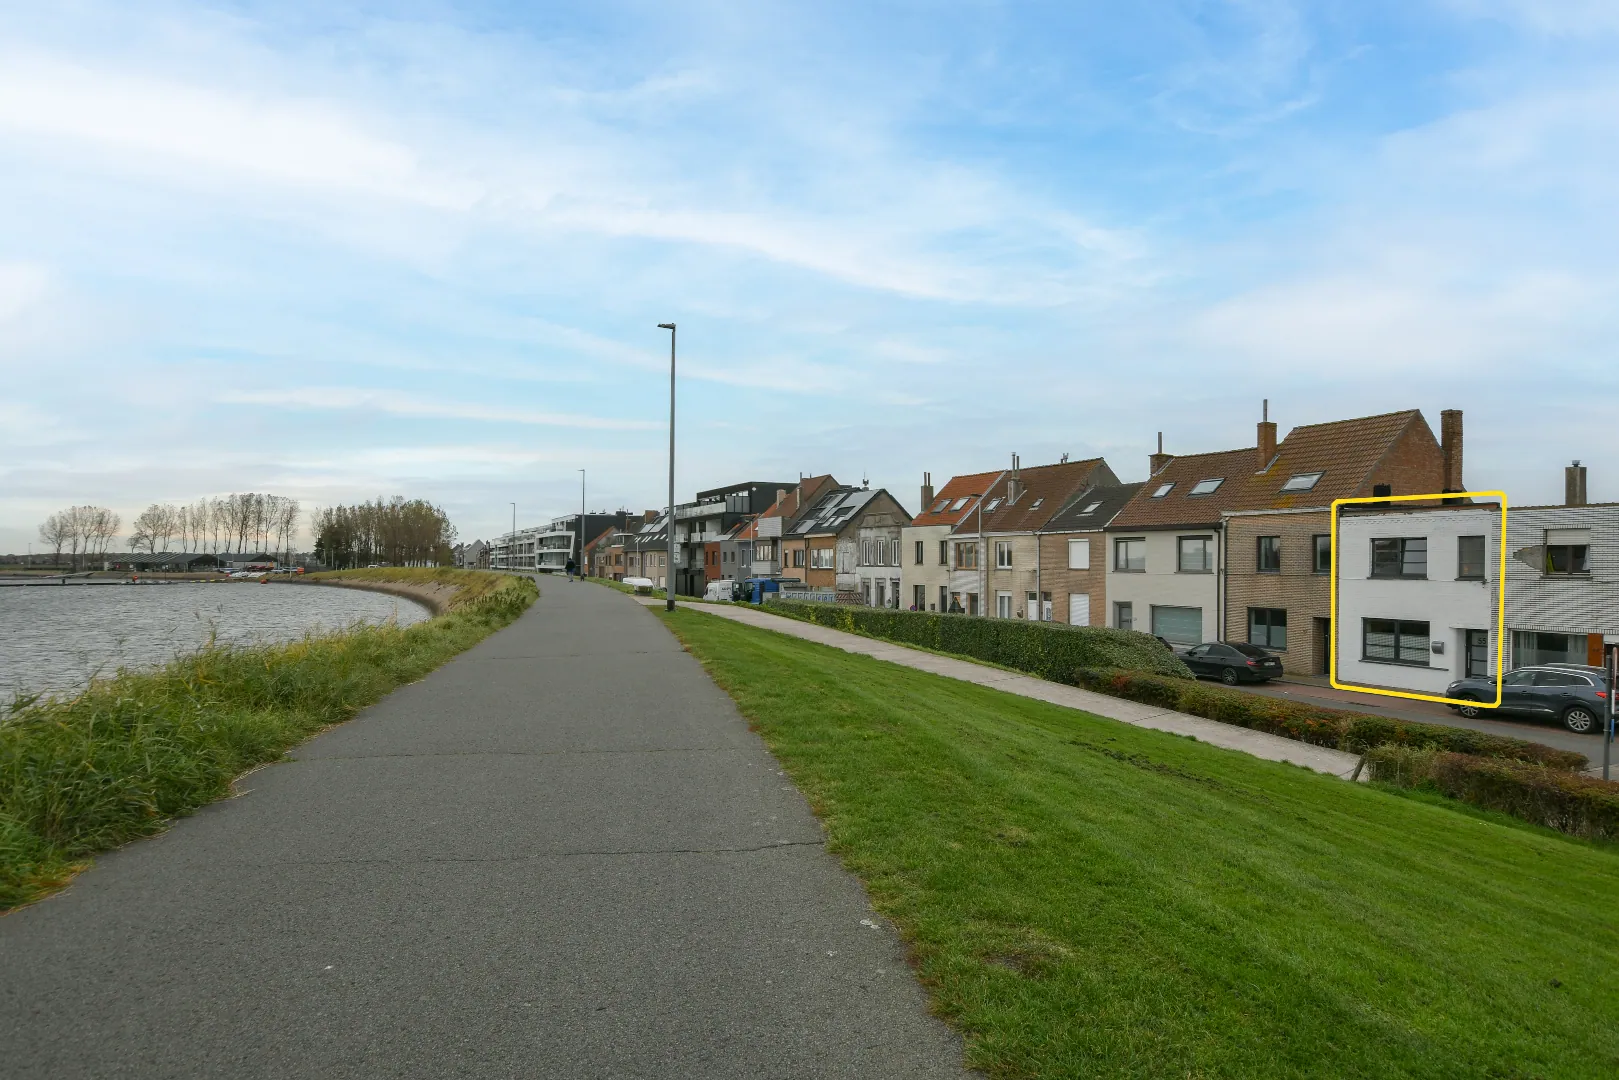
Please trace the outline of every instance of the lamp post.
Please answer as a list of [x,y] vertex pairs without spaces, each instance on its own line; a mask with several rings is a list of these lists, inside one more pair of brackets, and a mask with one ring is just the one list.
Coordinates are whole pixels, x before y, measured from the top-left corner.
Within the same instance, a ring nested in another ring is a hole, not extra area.
[[671,612],[675,609],[674,590],[675,560],[676,545],[675,540],[675,421],[676,324],[672,323],[658,324],[659,328],[668,330],[671,335],[669,447],[667,542],[667,560],[665,587],[666,595],[666,611]]
[[579,553],[578,558],[578,567],[582,578],[585,572],[584,545],[586,505],[586,470],[582,468],[578,470],[581,474],[581,514],[578,532]]
[[508,538],[506,561],[506,569],[509,571],[513,568],[516,526],[516,503],[512,501],[512,528]]

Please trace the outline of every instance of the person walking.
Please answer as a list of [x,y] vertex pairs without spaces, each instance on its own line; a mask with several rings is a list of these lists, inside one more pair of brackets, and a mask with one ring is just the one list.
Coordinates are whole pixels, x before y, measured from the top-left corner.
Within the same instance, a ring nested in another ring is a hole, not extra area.
[[568,582],[572,582],[577,568],[576,563],[571,557],[566,561],[565,570]]

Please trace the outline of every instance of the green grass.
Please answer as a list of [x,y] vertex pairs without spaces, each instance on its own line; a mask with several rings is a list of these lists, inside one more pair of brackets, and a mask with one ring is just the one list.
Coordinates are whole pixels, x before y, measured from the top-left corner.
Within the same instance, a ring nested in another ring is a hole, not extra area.
[[737,702],[827,824],[831,848],[866,884],[877,908],[901,929],[937,1011],[967,1035],[969,1062],[996,1077],[1612,1077],[1619,1069],[1619,851],[1482,814],[1332,778],[873,660],[687,610],[661,616]]
[[384,568],[318,572],[304,576],[306,580],[315,581],[332,580],[350,580],[417,585],[454,585],[458,590],[448,606],[453,609],[507,587],[503,583],[511,580],[511,576],[487,571],[470,570],[447,567],[413,567],[409,568]]
[[[89,856],[164,829],[170,820],[228,794],[232,780],[254,766],[275,760],[291,747],[434,668],[516,618],[539,595],[531,579],[453,570],[446,580],[463,586],[448,614],[403,628],[389,624],[306,638],[291,644],[244,648],[208,647],[154,671],[122,672],[69,699],[24,701],[0,715],[0,911],[40,898],[67,882]],[[408,571],[401,580],[421,580]]]

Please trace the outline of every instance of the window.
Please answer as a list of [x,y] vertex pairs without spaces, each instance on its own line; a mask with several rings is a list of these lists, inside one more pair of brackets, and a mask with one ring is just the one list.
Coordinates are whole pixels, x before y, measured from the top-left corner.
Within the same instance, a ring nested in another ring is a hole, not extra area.
[[1281,538],[1277,536],[1262,536],[1257,538],[1257,555],[1256,570],[1261,573],[1279,573],[1281,568]]
[[1568,672],[1556,671],[1538,671],[1534,673],[1533,686],[1547,686],[1578,687],[1589,688],[1594,684],[1584,676]]
[[797,548],[792,551],[792,560],[791,564],[793,568],[803,568],[804,564],[804,548]]
[[1372,558],[1371,577],[1376,578],[1426,578],[1426,538],[1374,538],[1371,542]]
[[1030,504],[1029,509],[1031,510],[1039,508],[1043,502],[1043,497],[1037,498]]
[[1013,598],[1010,592],[998,592],[996,598],[996,617],[1003,619],[1009,619],[1013,617]]
[[1152,633],[1173,643],[1184,644],[1194,644],[1203,640],[1202,608],[1160,605],[1152,605],[1151,610]]
[[966,593],[966,608],[969,615],[976,616],[980,614],[979,601],[979,594],[975,593]]
[[1115,541],[1115,571],[1126,572],[1144,572],[1146,559],[1146,539],[1121,539]]
[[883,536],[879,536],[875,538],[875,565],[888,565],[887,538]]
[[866,606],[872,606],[872,597],[871,580],[867,578],[861,578],[861,603]]
[[938,561],[941,566],[949,566],[949,556],[948,552],[949,546],[949,541],[942,538],[939,542]]
[[[914,541],[914,565],[923,565],[925,554],[925,542],[920,540]],[[919,609],[922,609],[922,605],[918,604]]]
[[1101,501],[1093,501],[1085,506],[1080,512],[1081,515],[1087,515],[1092,513],[1101,506]]
[[1287,613],[1285,609],[1267,608],[1249,608],[1249,643],[1255,645],[1277,650],[1287,650]]
[[1485,578],[1486,545],[1484,536],[1460,536],[1458,540],[1458,560],[1457,579],[1480,580]]
[[957,543],[956,548],[956,569],[977,569],[977,543]]
[[1195,496],[1213,494],[1223,482],[1223,478],[1211,478],[1199,481],[1190,491],[1189,495]]
[[[889,560],[888,565],[897,567],[901,565],[902,542],[898,537],[893,537],[890,541],[888,550],[889,554]],[[898,597],[896,593],[896,602]]]
[[931,512],[936,514],[942,512],[949,503],[949,498],[939,499],[936,505],[933,507]]
[[1116,602],[1114,605],[1115,617],[1114,621],[1116,628],[1127,630],[1133,629],[1133,606],[1131,602]]
[[942,585],[938,587],[938,611],[945,612],[952,610],[951,605],[951,599],[948,591],[948,587]]
[[1001,498],[995,498],[990,501],[985,508],[985,512],[992,512],[1001,504],[1002,500]]
[[1088,570],[1090,566],[1090,543],[1088,539],[1069,539],[1068,544],[1068,568],[1073,569]]
[[1429,622],[1377,619],[1363,619],[1363,648],[1362,659],[1369,662],[1429,666]]
[[1178,542],[1178,571],[1184,573],[1205,573],[1213,571],[1213,537],[1179,537]]
[[1281,493],[1305,492],[1313,489],[1325,473],[1319,472],[1296,474],[1290,477],[1280,488]]
[[1546,574],[1572,575],[1589,573],[1589,531],[1582,529],[1546,530],[1544,570]]
[[918,611],[923,611],[927,610],[926,590],[926,585],[915,585],[913,588],[913,608]]
[[1574,663],[1583,664],[1587,662],[1587,639],[1585,635],[1578,635],[1524,631],[1512,631],[1512,665],[1518,667],[1551,663]]
[[1155,499],[1164,497],[1171,491],[1174,486],[1174,482],[1169,482],[1163,484],[1156,489],[1150,497]]
[[815,548],[810,550],[810,569],[834,569],[835,550],[831,548]]
[[960,497],[952,504],[951,509],[953,511],[959,511],[966,505],[970,497]]
[[997,569],[1012,569],[1012,543],[1008,541],[996,541],[995,546],[995,564]]
[[1331,573],[1331,534],[1315,534],[1312,539],[1313,556],[1312,565],[1313,573]]
[[1489,633],[1485,630],[1465,630],[1465,677],[1488,677],[1490,656],[1489,651]]

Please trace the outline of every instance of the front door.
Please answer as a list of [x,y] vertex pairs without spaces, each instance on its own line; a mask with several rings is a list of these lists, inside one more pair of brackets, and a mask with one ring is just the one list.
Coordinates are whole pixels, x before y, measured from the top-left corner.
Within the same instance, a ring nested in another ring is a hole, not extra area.
[[1315,675],[1324,675],[1330,674],[1331,654],[1333,643],[1330,619],[1316,617],[1313,621],[1313,642],[1315,662]]
[[1464,677],[1473,678],[1488,678],[1489,669],[1488,630],[1466,630],[1465,666]]

